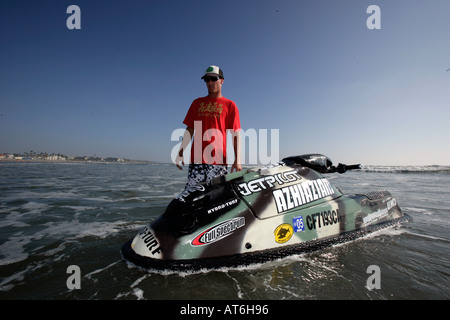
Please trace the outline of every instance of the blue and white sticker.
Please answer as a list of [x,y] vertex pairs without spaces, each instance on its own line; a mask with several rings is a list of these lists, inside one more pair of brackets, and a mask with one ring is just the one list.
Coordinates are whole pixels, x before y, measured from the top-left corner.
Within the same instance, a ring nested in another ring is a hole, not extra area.
[[301,216],[299,216],[292,219],[294,230],[294,232],[304,231],[305,228],[304,227],[303,217]]

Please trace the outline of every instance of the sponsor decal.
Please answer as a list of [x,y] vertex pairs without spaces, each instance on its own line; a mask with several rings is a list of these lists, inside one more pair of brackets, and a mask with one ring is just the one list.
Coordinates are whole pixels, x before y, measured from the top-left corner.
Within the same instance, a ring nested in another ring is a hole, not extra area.
[[274,232],[276,242],[281,244],[287,242],[292,237],[293,233],[293,229],[291,225],[286,223],[284,224],[282,224],[277,227]]
[[389,210],[398,204],[397,203],[397,202],[395,198],[392,199],[388,201],[387,202],[387,209]]
[[333,194],[334,190],[330,183],[327,179],[323,178],[322,179],[310,180],[275,190],[272,193],[277,207],[278,213],[282,213],[286,211]]
[[337,208],[336,210],[331,210],[320,212],[310,215],[306,216],[306,225],[309,230],[312,230],[332,225],[339,223],[341,219]]
[[293,217],[293,222],[294,232],[300,232],[305,230],[305,226],[303,220],[303,216],[299,216],[294,218]]
[[395,198],[392,199],[387,201],[386,204],[387,207],[376,211],[367,215],[367,216],[363,218],[363,222],[367,225],[372,223],[377,220],[381,219],[387,216],[388,216],[390,208],[391,209],[398,204]]
[[302,177],[298,174],[296,170],[292,170],[280,173],[274,175],[266,176],[243,183],[239,184],[238,187],[239,192],[244,196],[248,196],[254,193],[260,192],[267,189],[274,187],[274,183],[281,185],[302,179]]
[[199,234],[192,240],[191,245],[196,246],[206,245],[221,240],[230,235],[235,231],[245,225],[245,217],[238,217],[236,218],[230,219],[216,225],[206,230]]
[[152,255],[155,255],[155,253],[161,253],[162,250],[158,242],[155,237],[150,230],[146,227],[142,230],[141,235],[141,237],[149,251],[150,251]]
[[229,206],[232,206],[238,203],[238,199],[234,199],[232,200],[227,202],[219,205],[210,209],[208,209],[207,213],[209,214],[223,209]]

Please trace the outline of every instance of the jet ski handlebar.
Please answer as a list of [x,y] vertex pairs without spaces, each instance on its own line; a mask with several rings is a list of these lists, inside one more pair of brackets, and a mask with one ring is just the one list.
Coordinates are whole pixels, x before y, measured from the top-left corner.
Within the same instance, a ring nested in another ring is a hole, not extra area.
[[336,166],[332,166],[332,162],[327,156],[320,154],[304,154],[306,155],[293,156],[285,158],[281,161],[288,165],[301,165],[312,169],[321,173],[332,173],[337,172],[341,174],[349,170],[360,169],[362,168],[361,164],[347,165],[340,163]]
[[327,171],[327,173],[334,173],[332,172],[344,173],[349,170],[362,169],[362,165],[361,164],[347,165],[340,163],[339,162],[338,166],[331,166]]

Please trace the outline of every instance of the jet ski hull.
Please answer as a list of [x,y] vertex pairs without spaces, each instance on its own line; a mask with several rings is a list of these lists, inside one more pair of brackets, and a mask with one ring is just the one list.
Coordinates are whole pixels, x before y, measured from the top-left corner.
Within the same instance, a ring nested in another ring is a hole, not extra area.
[[268,249],[263,251],[247,253],[219,257],[192,259],[166,260],[156,259],[136,254],[131,246],[132,238],[123,245],[122,252],[124,258],[137,266],[147,269],[183,271],[193,270],[225,268],[233,268],[268,262],[292,256],[324,249],[340,243],[350,242],[376,231],[403,223],[413,221],[409,215],[404,215],[403,217],[377,224],[377,225],[344,233],[324,239],[319,239],[279,248]]

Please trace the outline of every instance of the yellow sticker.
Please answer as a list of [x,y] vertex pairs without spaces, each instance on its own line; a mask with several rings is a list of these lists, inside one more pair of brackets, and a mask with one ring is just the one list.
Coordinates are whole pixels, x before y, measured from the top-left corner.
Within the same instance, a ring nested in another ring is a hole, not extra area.
[[275,241],[278,243],[284,243],[288,241],[292,237],[293,233],[293,228],[290,224],[284,223],[286,224],[282,224],[277,227],[274,232],[275,237]]

